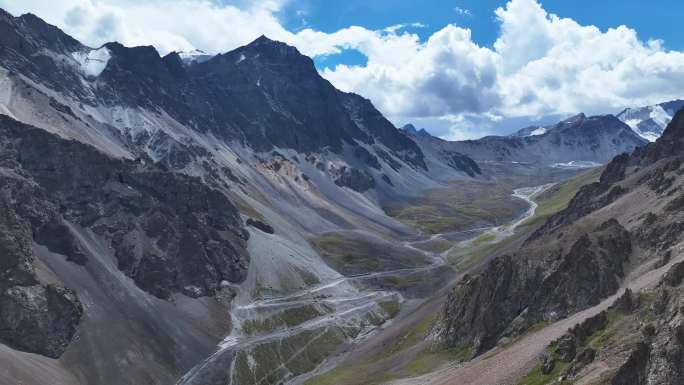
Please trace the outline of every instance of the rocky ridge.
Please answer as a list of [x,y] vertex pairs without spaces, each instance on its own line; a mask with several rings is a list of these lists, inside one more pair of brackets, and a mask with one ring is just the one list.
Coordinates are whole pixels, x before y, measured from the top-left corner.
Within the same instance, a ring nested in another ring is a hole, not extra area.
[[83,310],[75,292],[60,285],[42,283],[35,271],[34,243],[40,245],[76,264],[85,265],[89,263],[82,246],[71,230],[72,225],[87,228],[110,243],[118,262],[118,268],[129,276],[144,290],[161,298],[167,298],[177,292],[191,297],[212,296],[223,289],[224,283],[237,283],[244,279],[250,256],[245,249],[247,237],[237,211],[224,194],[207,187],[197,179],[169,172],[143,160],[136,162],[113,159],[84,144],[59,138],[42,130],[19,123],[5,116],[0,116],[0,142],[2,178],[2,201],[8,215],[3,217],[4,279],[1,302],[3,327],[0,339],[20,349],[57,357],[64,351],[73,335]]
[[681,240],[682,214],[679,198],[684,180],[681,168],[681,151],[683,144],[684,111],[679,111],[659,140],[635,151],[632,155],[620,155],[606,166],[598,182],[583,187],[564,210],[553,216],[512,255],[496,259],[481,274],[465,278],[451,293],[444,309],[441,337],[448,347],[468,347],[475,356],[495,346],[502,338],[519,335],[536,323],[555,320],[591,306],[618,290],[630,268],[654,258],[654,263],[666,264],[671,247]]
[[551,126],[542,128],[544,130],[526,128],[521,131],[527,133],[537,130],[534,135],[489,136],[479,139],[450,142],[429,136],[411,134],[424,147],[438,147],[451,153],[457,153],[470,158],[481,165],[491,163],[526,163],[549,166],[556,166],[575,162],[586,162],[596,164],[607,164],[612,158],[623,153],[629,153],[648,142],[633,131],[629,126],[614,116],[610,115],[588,117],[582,113]]

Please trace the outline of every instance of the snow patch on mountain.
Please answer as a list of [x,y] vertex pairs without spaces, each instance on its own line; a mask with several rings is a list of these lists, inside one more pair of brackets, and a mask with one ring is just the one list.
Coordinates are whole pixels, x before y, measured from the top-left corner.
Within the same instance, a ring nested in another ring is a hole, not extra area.
[[617,117],[632,128],[636,133],[648,141],[653,142],[660,137],[676,112],[684,106],[684,100],[676,100],[651,106],[636,108],[628,108],[619,113]]
[[590,161],[571,161],[567,162],[563,162],[555,163],[551,166],[555,168],[568,169],[578,169],[591,168],[601,166],[601,164],[596,162]]
[[106,67],[111,56],[110,51],[105,47],[100,47],[102,48],[91,50],[86,52],[80,51],[72,53],[72,56],[79,65],[80,72],[89,77],[98,77]]
[[540,127],[530,132],[528,136],[536,136],[545,134],[547,131],[548,130],[544,127]]
[[195,49],[191,51],[182,51],[178,52],[178,54],[185,65],[190,65],[196,63],[201,63],[211,59],[214,55],[209,54],[199,49]]

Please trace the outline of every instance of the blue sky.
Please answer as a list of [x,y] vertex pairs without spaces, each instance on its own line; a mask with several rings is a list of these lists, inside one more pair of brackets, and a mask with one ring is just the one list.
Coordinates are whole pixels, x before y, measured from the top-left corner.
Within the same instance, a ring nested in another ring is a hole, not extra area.
[[118,41],[128,46],[153,45],[162,54],[197,49],[210,53],[226,52],[248,43],[263,34],[292,45],[313,59],[321,75],[339,89],[367,97],[397,127],[410,122],[446,139],[468,139],[493,134],[507,134],[524,126],[548,124],[581,112],[588,114],[616,113],[625,108],[641,106],[684,97],[684,41],[678,28],[684,11],[684,1],[590,0],[171,0],[0,0],[0,7],[16,15],[31,11],[88,45],[96,48],[109,41]]
[[[379,29],[398,24],[422,23],[426,27],[409,29],[424,40],[446,25],[453,23],[471,29],[473,40],[483,46],[491,47],[498,36],[500,27],[493,10],[505,5],[506,1],[496,0],[365,0],[329,1],[319,0],[299,0],[288,3],[278,15],[287,28],[294,31],[306,27],[330,33],[351,25],[358,25],[371,29]],[[594,25],[604,30],[624,24],[635,29],[642,40],[655,39],[664,40],[666,49],[684,50],[684,40],[678,26],[684,13],[684,1],[670,0],[645,1],[641,0],[544,0],[541,5],[549,12],[571,18],[584,25]],[[365,64],[366,58],[354,50],[347,50],[341,54],[316,58],[317,67],[333,66],[337,64]]]

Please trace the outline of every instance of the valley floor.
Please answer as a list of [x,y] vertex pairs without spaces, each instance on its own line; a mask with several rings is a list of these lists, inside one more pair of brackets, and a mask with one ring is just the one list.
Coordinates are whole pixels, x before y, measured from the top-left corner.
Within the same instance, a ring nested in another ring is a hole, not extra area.
[[[549,183],[533,187],[515,188],[510,196],[516,204],[523,203],[529,207],[505,225],[493,225],[471,229],[466,232],[449,232],[432,234],[429,238],[403,244],[415,250],[432,250],[433,254],[441,257],[446,265],[455,268],[457,272],[449,284],[443,285],[425,300],[408,301],[400,315],[388,325],[366,340],[355,346],[348,346],[335,357],[331,358],[315,372],[297,379],[293,384],[320,385],[354,385],[387,383],[408,384],[421,384],[446,378],[441,375],[453,370],[450,363],[462,361],[467,352],[445,351],[433,351],[430,346],[430,334],[452,284],[458,281],[466,274],[476,271],[497,256],[516,248],[549,215],[566,205],[569,199],[580,186],[593,180],[598,174],[598,170],[592,170],[575,179],[557,184]],[[478,365],[479,360],[475,360],[467,365]],[[503,373],[508,370],[504,364]],[[452,383],[470,383],[457,381]]]

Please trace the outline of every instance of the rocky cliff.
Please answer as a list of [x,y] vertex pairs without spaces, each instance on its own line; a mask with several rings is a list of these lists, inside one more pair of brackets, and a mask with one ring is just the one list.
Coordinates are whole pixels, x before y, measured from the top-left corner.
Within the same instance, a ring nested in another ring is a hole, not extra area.
[[681,189],[684,184],[682,165],[682,143],[684,136],[684,111],[679,111],[660,140],[636,150],[632,155],[619,155],[606,166],[598,182],[583,187],[570,202],[567,208],[552,217],[524,242],[521,248],[510,255],[496,259],[479,274],[465,278],[451,292],[443,313],[442,337],[448,346],[472,348],[472,354],[479,354],[495,346],[502,338],[518,335],[538,322],[553,321],[594,305],[618,290],[629,269],[651,261],[659,267],[668,262],[674,248],[682,239],[682,220]]
[[161,298],[167,298],[177,292],[191,297],[213,296],[226,284],[244,280],[249,257],[245,248],[247,235],[236,209],[225,195],[202,184],[198,179],[169,172],[145,160],[127,161],[111,158],[84,144],[59,138],[42,130],[25,125],[0,115],[0,187],[3,210],[1,243],[3,271],[0,325],[0,340],[18,349],[55,357],[62,355],[73,337],[83,311],[77,293],[68,288],[69,282],[53,283],[36,271],[38,262],[34,253],[34,245],[41,245],[77,265],[90,263],[83,246],[71,230],[75,227],[88,229],[108,243],[118,260],[118,268],[132,279],[142,289]]
[[[0,374],[0,382],[67,384],[172,384],[205,359],[202,370],[224,377],[232,375],[232,366],[278,344],[307,364],[279,371],[273,381],[281,381],[312,370],[339,346],[395,317],[401,298],[396,292],[373,290],[365,285],[340,280],[342,274],[327,264],[307,241],[319,233],[352,230],[392,237],[416,234],[414,230],[383,213],[382,201],[419,195],[424,189],[443,187],[449,180],[469,178],[478,165],[464,158],[445,169],[431,170],[416,142],[394,126],[364,97],[339,91],[317,73],[312,60],[290,46],[263,37],[230,52],[194,60],[175,52],[163,57],[152,47],[126,47],[115,42],[89,48],[34,15],[13,16],[0,10],[0,148],[1,204],[6,208],[0,245],[4,278],[0,298],[0,361],[10,363]],[[240,383],[285,365],[287,353],[279,359],[260,357],[258,363],[240,366]],[[242,340],[226,352],[224,361],[211,361],[227,336]],[[286,300],[321,286],[325,293],[300,300]],[[248,305],[283,297],[276,305]],[[323,341],[313,347],[306,343],[313,336]]]

